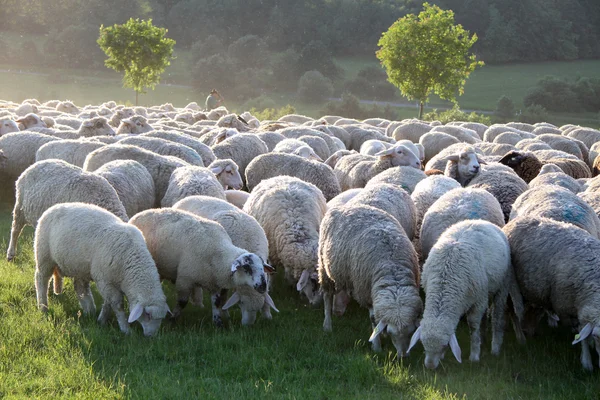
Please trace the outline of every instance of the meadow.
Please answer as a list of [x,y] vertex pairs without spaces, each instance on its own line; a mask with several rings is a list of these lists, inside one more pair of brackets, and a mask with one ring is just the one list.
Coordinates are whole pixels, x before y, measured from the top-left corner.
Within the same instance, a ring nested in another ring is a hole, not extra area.
[[[164,320],[158,337],[145,338],[138,324],[134,325],[130,335],[121,334],[114,319],[108,326],[100,327],[93,318],[82,316],[71,282],[68,278],[63,294],[50,296],[50,310],[47,316],[37,310],[33,280],[35,266],[32,247],[33,230],[27,227],[21,238],[16,262],[8,263],[4,258],[8,242],[11,219],[9,204],[0,207],[0,350],[0,398],[92,398],[96,399],[145,398],[178,399],[184,398],[343,399],[365,398],[438,399],[584,399],[597,398],[600,390],[598,371],[587,373],[582,370],[579,360],[579,347],[571,346],[573,335],[569,330],[544,328],[524,346],[517,345],[512,330],[508,326],[501,355],[496,357],[489,354],[489,335],[483,343],[481,363],[468,362],[468,329],[463,322],[459,327],[458,338],[463,350],[463,363],[459,364],[449,353],[438,369],[433,371],[425,369],[422,346],[418,345],[406,359],[397,359],[390,340],[384,340],[384,352],[373,353],[367,341],[371,331],[367,311],[352,303],[344,317],[334,318],[333,333],[322,332],[323,310],[309,306],[293,289],[286,286],[281,276],[277,276],[272,296],[280,311],[271,321],[259,318],[254,326],[242,328],[240,310],[232,308],[230,326],[219,330],[212,325],[209,307],[188,306],[178,321]],[[175,298],[172,284],[162,283],[169,302],[174,307]],[[97,306],[101,300],[94,288]]]

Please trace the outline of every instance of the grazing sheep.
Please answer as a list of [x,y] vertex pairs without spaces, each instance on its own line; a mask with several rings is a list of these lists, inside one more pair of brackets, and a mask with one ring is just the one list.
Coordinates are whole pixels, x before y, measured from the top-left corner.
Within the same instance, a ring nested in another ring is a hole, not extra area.
[[124,207],[129,218],[138,213],[153,207],[155,200],[155,189],[154,182],[151,175],[145,167],[136,161],[130,160],[115,160],[105,164],[93,173],[106,179],[116,191],[120,200]]
[[[363,143],[369,140],[378,140],[392,144],[393,144],[397,141],[385,135],[382,129],[378,129],[368,125],[344,125],[343,127],[350,136],[350,143],[346,147],[346,149],[359,151]],[[338,150],[332,150],[333,153]]]
[[[498,355],[502,346],[505,325],[504,316],[509,291],[519,321],[522,317],[523,311],[522,300],[515,279],[511,264],[509,243],[501,229],[488,221],[478,220],[471,220],[457,223],[444,231],[432,249],[423,267],[421,284],[426,294],[424,315],[419,327],[415,332],[411,340],[411,347],[421,340],[425,349],[425,367],[432,369],[437,368],[448,344],[456,359],[461,363],[461,351],[456,336],[456,330],[461,316],[465,315],[471,332],[471,343],[470,360],[477,363],[480,358],[481,336],[481,323],[491,301],[492,331],[492,354]],[[518,337],[524,342],[522,332]]]
[[[211,293],[213,317],[213,322],[218,326],[223,326],[223,320],[228,318],[227,313],[221,310],[229,289],[248,286],[260,293],[265,293],[267,289],[265,269],[271,270],[257,255],[235,246],[222,226],[217,223],[180,210],[168,209],[153,209],[139,213],[131,219],[130,224],[141,230],[157,267],[160,277],[174,282],[177,290],[177,305],[173,313],[177,317],[186,305],[193,292],[201,293],[194,288],[206,289]],[[193,299],[199,304],[199,299]]]
[[184,145],[189,147],[196,151],[200,155],[205,166],[213,162],[216,158],[211,148],[192,136],[182,133],[162,131],[154,131],[142,134],[138,137],[159,138]]
[[[158,273],[140,230],[122,221],[106,210],[90,204],[76,203],[54,205],[41,216],[35,235],[34,245],[36,264],[35,281],[38,307],[45,312],[48,308],[48,283],[53,273],[55,293],[62,292],[62,277],[72,277],[75,289],[84,314],[96,313],[89,281],[94,281],[98,290],[104,301],[98,320],[102,324],[106,324],[112,308],[116,316],[121,332],[129,333],[129,323],[139,321],[143,327],[144,335],[151,336],[157,332],[163,319],[169,310],[159,279]],[[123,307],[123,294],[127,297],[130,308],[129,319],[125,314]]]
[[450,191],[444,194],[436,201],[431,206],[424,215],[420,232],[421,248],[423,259],[426,260],[431,249],[445,230],[456,223],[465,220],[481,219],[492,223],[500,227],[505,226],[504,217],[499,203],[493,195],[483,189],[459,188]]
[[324,294],[325,310],[324,331],[332,331],[331,313],[334,294],[344,291],[349,294],[362,306],[368,308],[373,328],[373,332],[370,338],[374,351],[381,351],[380,335],[384,330],[390,335],[399,357],[405,356],[410,336],[417,327],[417,319],[422,310],[422,302],[419,293],[419,268],[416,254],[398,221],[389,214],[373,207],[362,205],[356,205],[329,209],[323,220],[321,236],[319,240],[319,278]]
[[327,208],[330,209],[336,207],[342,206],[346,204],[355,197],[366,189],[362,188],[355,188],[342,192],[336,196],[332,199],[327,202]]
[[365,155],[374,155],[378,153],[386,150],[392,146],[390,143],[375,139],[371,139],[366,141],[362,144],[360,148],[359,153]]
[[217,158],[224,159],[231,159],[238,165],[240,174],[244,180],[246,173],[246,169],[252,160],[259,156],[268,152],[267,145],[255,135],[251,134],[237,134],[212,147],[214,153]]
[[333,140],[333,136],[320,130],[325,128],[315,127],[289,127],[276,131],[281,134],[287,138],[298,139],[305,136],[311,136],[320,138],[325,141],[329,150],[330,154],[331,154],[339,150],[341,150],[338,146],[337,142]]
[[116,132],[116,134],[140,134],[146,132],[152,131],[153,129],[148,123],[145,117],[141,116],[133,116],[121,120]]
[[325,197],[327,201],[338,195],[341,191],[340,186],[334,172],[328,165],[292,154],[278,153],[268,153],[256,157],[248,166],[246,172],[246,183],[249,190],[253,191],[257,185],[266,179],[283,175],[292,176],[313,184],[318,187]]
[[587,231],[591,235],[596,238],[600,237],[600,221],[594,210],[583,200],[571,191],[555,185],[542,185],[530,189],[525,192],[515,201],[510,217],[511,220],[523,215],[548,218],[558,221],[569,223]]
[[4,184],[11,185],[21,174],[25,170],[36,161],[36,151],[46,143],[59,140],[57,138],[42,134],[33,132],[13,132],[0,137],[0,151],[2,151],[5,158],[4,166],[0,170],[0,175]]
[[133,145],[153,152],[165,156],[174,156],[191,165],[204,167],[204,161],[200,155],[190,147],[164,139],[136,136],[132,137],[127,137],[119,141],[120,144],[127,145]]
[[353,154],[358,154],[356,151],[352,150],[339,150],[331,155],[328,159],[324,161],[324,163],[333,169],[337,163],[342,157]]
[[317,260],[317,251],[319,236],[319,227],[322,219],[327,209],[326,200],[322,193],[316,186],[296,178],[285,176],[280,176],[264,180],[255,187],[244,207],[244,211],[254,217],[263,228],[268,239],[269,245],[269,260],[277,267],[282,266],[288,282],[295,284],[298,291],[303,292],[312,304],[318,303],[320,299],[317,290],[317,278],[316,274]]
[[364,187],[370,179],[389,168],[399,166],[411,166],[420,170],[421,164],[419,159],[410,149],[403,145],[398,145],[376,154],[375,156],[367,156],[360,154],[346,156],[340,159],[335,165],[334,171],[338,179],[342,191],[352,188]]
[[100,148],[89,154],[86,158],[83,169],[92,172],[111,161],[118,160],[133,160],[138,162],[146,168],[153,178],[155,187],[155,207],[159,207],[167,189],[172,172],[178,167],[187,166],[188,164],[176,158],[163,156],[157,154],[131,145],[111,144]]
[[97,205],[113,213],[124,221],[128,220],[126,212],[116,192],[107,180],[99,176],[85,172],[79,168],[60,160],[46,160],[34,164],[24,171],[16,183],[16,196],[14,208],[10,242],[7,252],[7,258],[10,262],[15,257],[18,238],[26,225],[36,226],[41,215],[54,204],[72,202],[83,202]]
[[530,304],[550,310],[556,314],[561,321],[577,320],[579,332],[572,344],[582,343],[581,363],[584,369],[593,371],[593,366],[589,346],[593,339],[596,351],[600,353],[600,241],[573,225],[535,216],[522,216],[508,223],[503,229],[510,244],[512,261],[517,281],[521,291],[525,305]]
[[58,140],[49,142],[40,147],[36,153],[36,161],[40,161],[50,159],[59,159],[81,168],[83,165],[88,154],[97,149],[104,146],[104,144],[100,142],[81,140],[68,140]]
[[0,119],[0,137],[8,133],[15,132],[19,132],[19,128],[16,122],[10,119]]
[[438,126],[434,127],[430,132],[442,132],[450,135],[456,138],[461,142],[472,144],[477,142],[481,142],[481,138],[477,134],[476,132],[468,129],[456,126],[444,125],[446,126]]
[[407,193],[411,194],[418,183],[419,182],[427,177],[426,173],[418,169],[408,166],[399,166],[390,168],[380,173],[370,180],[365,187],[366,188],[383,183],[393,184],[402,187]]
[[565,152],[573,155],[578,158],[583,160],[583,154],[579,146],[573,141],[568,137],[563,136],[559,134],[543,134],[536,137],[536,139],[542,141],[546,143],[553,149]]

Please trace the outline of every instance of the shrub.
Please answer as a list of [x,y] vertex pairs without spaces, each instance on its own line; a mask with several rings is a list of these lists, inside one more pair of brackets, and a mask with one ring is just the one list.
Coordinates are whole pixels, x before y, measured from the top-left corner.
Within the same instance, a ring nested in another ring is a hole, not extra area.
[[360,70],[355,80],[346,81],[344,87],[346,91],[363,98],[377,100],[394,100],[397,90],[392,84],[387,81],[387,76],[385,72],[382,68],[375,66],[370,66]]
[[444,124],[454,121],[462,121],[475,122],[482,123],[486,125],[491,125],[491,118],[482,114],[478,114],[474,112],[470,113],[470,114],[463,111],[456,105],[451,109],[440,112],[436,109],[431,112],[427,113],[423,115],[423,120],[430,121],[437,120]]
[[331,81],[318,71],[315,70],[306,72],[300,79],[298,83],[298,89],[297,93],[300,100],[307,102],[323,102],[333,94],[333,85]]
[[496,109],[494,115],[499,119],[503,121],[508,121],[514,119],[515,111],[513,102],[508,96],[504,95],[498,99]]
[[549,117],[548,111],[542,106],[538,104],[534,104],[525,108],[519,117],[519,121],[532,124],[534,123],[547,121]]
[[196,41],[191,48],[190,51],[193,63],[196,64],[200,59],[205,58],[224,52],[224,44],[220,37],[214,35],[210,35],[205,39]]
[[279,54],[273,58],[271,65],[273,76],[273,82],[275,86],[283,90],[292,90],[296,89],[297,83],[301,75],[301,71],[299,69],[299,60],[300,56],[294,49],[290,48],[284,52]]
[[272,108],[267,108],[260,111],[256,108],[250,109],[250,113],[254,116],[261,121],[268,120],[277,120],[285,115],[292,114],[296,114],[296,109],[289,104],[285,106],[278,109]]
[[192,83],[195,88],[201,91],[206,92],[213,88],[218,88],[219,91],[225,94],[235,87],[234,77],[236,70],[235,63],[226,54],[216,54],[199,60],[193,69],[193,78]]
[[247,35],[240,38],[231,44],[229,45],[228,52],[229,56],[240,66],[259,68],[267,64],[269,55],[267,49],[266,43],[259,37],[255,35]]
[[277,104],[273,99],[265,95],[259,95],[261,96],[247,100],[242,106],[242,110],[248,110],[252,109],[263,110],[270,108],[275,108]]
[[337,79],[341,74],[341,70],[334,62],[329,50],[321,41],[313,40],[306,45],[302,50],[298,62],[298,66],[301,73],[308,71],[317,70],[327,77],[333,80]]
[[539,105],[550,111],[563,112],[597,111],[600,107],[600,79],[594,78],[579,77],[573,82],[553,76],[546,76],[537,82],[536,86],[529,90],[523,101],[525,106]]

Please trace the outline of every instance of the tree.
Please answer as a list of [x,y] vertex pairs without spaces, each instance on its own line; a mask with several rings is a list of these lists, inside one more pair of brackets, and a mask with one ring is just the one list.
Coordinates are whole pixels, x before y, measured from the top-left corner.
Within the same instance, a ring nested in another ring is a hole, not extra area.
[[96,41],[109,58],[105,62],[106,66],[120,72],[124,72],[123,87],[128,87],[134,89],[136,93],[136,105],[138,105],[138,94],[144,92],[145,87],[153,89],[160,80],[160,76],[169,64],[172,57],[175,41],[165,37],[166,29],[153,26],[151,19],[146,21],[131,18],[125,24],[108,27],[100,26],[100,38]]
[[471,36],[462,26],[454,24],[454,14],[451,10],[445,11],[436,6],[423,3],[424,10],[417,16],[410,14],[398,20],[383,34],[378,44],[380,48],[376,54],[387,72],[389,81],[399,88],[402,94],[411,100],[419,100],[419,118],[422,118],[424,104],[428,101],[430,95],[434,93],[443,99],[449,100],[456,104],[456,95],[464,93],[464,85],[470,73],[478,66],[484,64],[468,51],[477,39],[476,35]]
[[512,100],[507,95],[503,95],[498,99],[496,109],[494,115],[503,121],[509,121],[514,117],[515,113],[514,104]]

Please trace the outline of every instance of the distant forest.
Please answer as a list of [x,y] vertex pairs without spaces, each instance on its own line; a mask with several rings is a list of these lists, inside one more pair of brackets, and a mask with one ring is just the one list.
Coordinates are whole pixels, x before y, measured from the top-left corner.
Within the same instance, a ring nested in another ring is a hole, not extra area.
[[[422,7],[422,1],[396,0],[117,0],[0,0],[0,31],[47,36],[44,52],[53,52],[53,46],[68,45],[90,53],[90,58],[99,56],[94,47],[99,26],[125,22],[130,17],[153,18],[154,24],[168,28],[170,37],[177,41],[176,47],[188,49],[212,35],[218,38],[219,45],[227,46],[247,35],[259,36],[271,52],[299,51],[312,41],[320,41],[332,56],[373,56],[379,37],[394,21],[408,13],[418,13]],[[430,2],[455,12],[456,20],[472,33],[477,33],[479,40],[473,49],[480,59],[488,63],[520,62],[600,58],[600,0],[435,0]],[[0,35],[0,47],[11,47]]]

